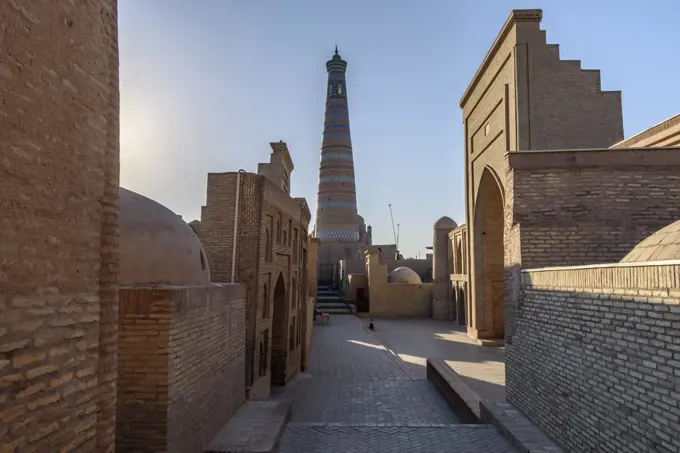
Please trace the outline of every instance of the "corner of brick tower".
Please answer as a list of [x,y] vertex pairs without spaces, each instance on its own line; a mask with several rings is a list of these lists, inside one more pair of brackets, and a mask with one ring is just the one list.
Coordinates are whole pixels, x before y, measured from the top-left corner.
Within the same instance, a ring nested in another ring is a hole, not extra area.
[[35,0],[31,2],[0,1],[0,99],[0,204],[2,213],[0,286],[0,381],[11,382],[0,399],[0,418],[13,424],[0,424],[1,451],[87,451],[103,453],[114,452],[117,358],[119,129],[117,6],[116,0],[92,0],[73,2]]

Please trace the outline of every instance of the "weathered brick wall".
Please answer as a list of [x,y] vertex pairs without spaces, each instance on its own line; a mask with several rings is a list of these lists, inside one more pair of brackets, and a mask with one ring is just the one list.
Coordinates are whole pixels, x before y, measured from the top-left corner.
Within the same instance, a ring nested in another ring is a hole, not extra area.
[[234,242],[234,220],[236,209],[235,203],[236,199],[237,172],[230,173],[209,173],[207,179],[207,187],[206,206],[202,209],[201,226],[201,241],[207,256],[211,271],[211,278],[213,282],[230,282],[231,274],[232,255]]
[[168,290],[143,288],[121,288],[120,294],[117,407],[116,452],[135,451],[166,451],[167,446],[168,426],[167,420],[168,406],[169,367],[170,363],[168,347],[173,315],[172,295]]
[[168,451],[177,453],[202,452],[208,444],[245,399],[245,372],[246,296],[244,285],[225,285],[220,287],[192,288],[177,294],[174,299],[174,317],[169,341],[170,363],[168,423]]
[[432,316],[432,283],[414,284],[391,283],[386,284],[376,291],[371,287],[370,293],[369,312],[372,317],[399,318],[428,318]]
[[680,264],[649,266],[623,265],[531,270],[522,272],[522,296],[516,316],[517,326],[512,344],[506,346],[506,390],[508,399],[535,423],[570,452],[668,452],[680,450],[680,397],[676,388],[677,377],[680,373],[680,293],[677,280]]
[[564,265],[617,262],[642,240],[656,231],[680,218],[680,150],[606,150],[596,151],[511,153],[508,157],[512,170],[513,196],[510,223],[521,227],[521,260],[523,268]]
[[241,285],[215,285],[203,287],[168,288],[123,288],[120,293],[120,329],[117,430],[117,451],[166,452],[201,452],[245,398],[245,288]]
[[118,176],[119,156],[117,10],[116,0],[88,0],[74,5],[46,0],[27,2],[0,2],[0,156],[0,210],[3,222],[0,231],[0,287],[0,449],[8,451],[112,451],[114,443],[117,310]]

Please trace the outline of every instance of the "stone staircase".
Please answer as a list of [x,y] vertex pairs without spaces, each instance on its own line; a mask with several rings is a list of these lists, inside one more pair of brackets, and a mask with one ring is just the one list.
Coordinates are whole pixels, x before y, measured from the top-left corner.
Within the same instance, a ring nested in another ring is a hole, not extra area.
[[328,286],[320,285],[317,288],[317,307],[323,312],[333,315],[337,315],[352,314],[350,308],[342,296],[339,295],[337,290],[335,290]]

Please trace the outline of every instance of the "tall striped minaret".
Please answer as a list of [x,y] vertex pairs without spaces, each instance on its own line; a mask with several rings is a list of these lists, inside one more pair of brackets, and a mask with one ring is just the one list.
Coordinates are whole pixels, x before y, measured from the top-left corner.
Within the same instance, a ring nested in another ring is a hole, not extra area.
[[328,76],[325,117],[321,150],[318,190],[318,197],[315,233],[320,240],[319,261],[333,261],[345,258],[348,253],[353,255],[357,248],[351,244],[356,244],[360,237],[361,222],[358,216],[355,186],[355,179],[348,111],[347,92],[345,75],[347,62],[340,57],[336,45],[334,57],[326,63]]

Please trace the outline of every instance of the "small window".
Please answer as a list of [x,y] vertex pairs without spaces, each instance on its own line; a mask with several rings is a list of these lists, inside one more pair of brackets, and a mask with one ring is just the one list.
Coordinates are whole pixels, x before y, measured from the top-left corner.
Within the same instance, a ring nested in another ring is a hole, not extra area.
[[296,345],[298,346],[300,345],[301,327],[301,318],[298,318],[298,322],[296,334]]
[[272,249],[272,244],[269,229],[265,229],[265,239],[264,237],[265,244],[265,261],[271,261],[272,257],[271,251]]
[[266,320],[269,316],[269,300],[268,287],[266,283],[265,282],[263,292],[262,310],[261,317]]
[[340,96],[342,93],[342,85],[339,84],[337,88],[337,91]]
[[296,318],[294,317],[289,327],[289,350],[294,350],[295,346],[295,326]]
[[485,126],[484,133],[485,137],[486,136],[489,134],[490,130],[490,125],[488,122]]
[[264,330],[261,334],[259,349],[259,376],[261,377],[267,375],[268,356],[269,334],[268,330]]
[[291,293],[292,291],[291,298],[291,305],[294,310],[297,306],[297,284],[296,286],[297,281],[295,277],[293,277],[292,280],[292,288]]

